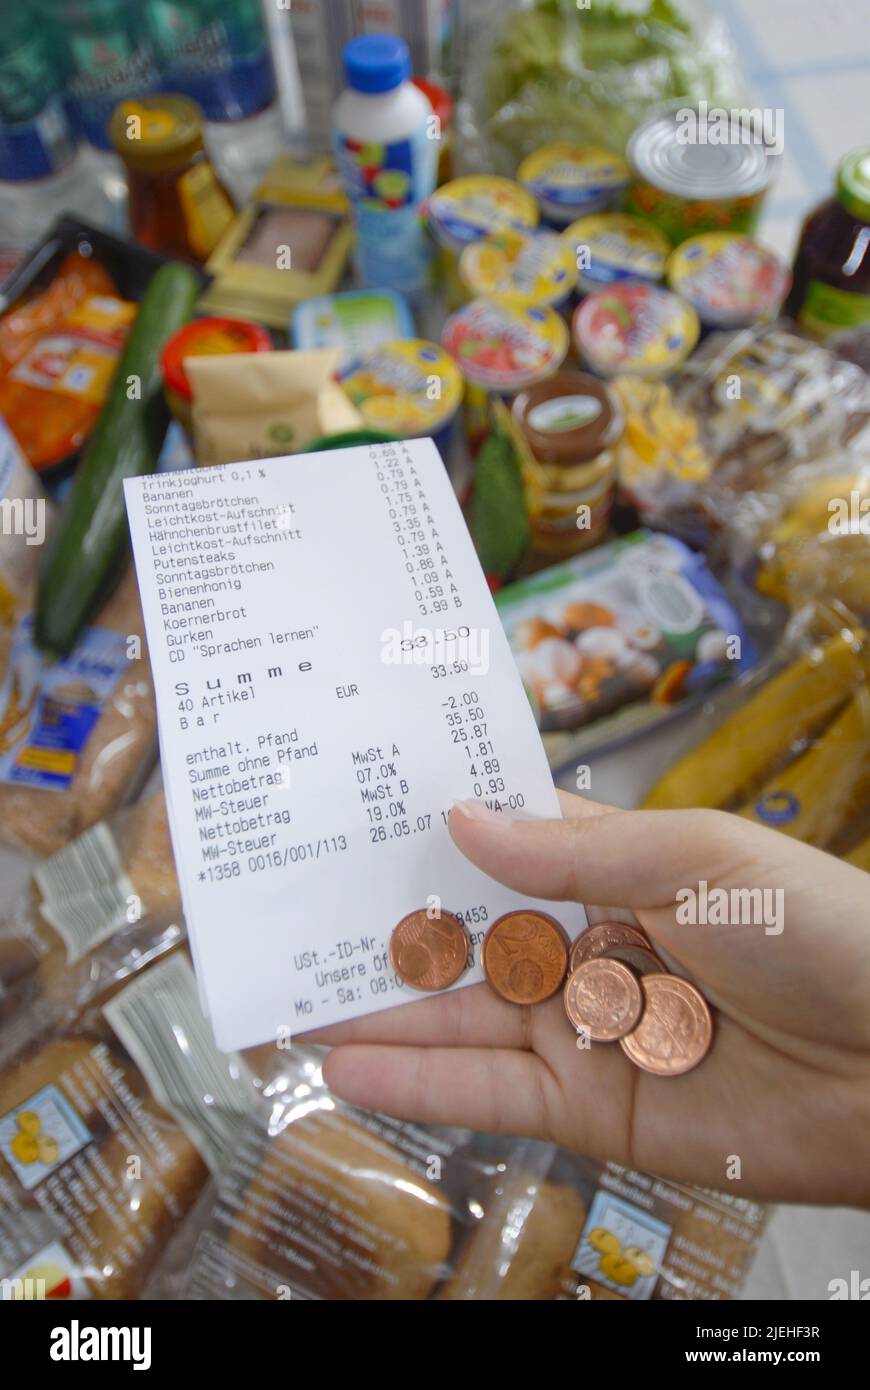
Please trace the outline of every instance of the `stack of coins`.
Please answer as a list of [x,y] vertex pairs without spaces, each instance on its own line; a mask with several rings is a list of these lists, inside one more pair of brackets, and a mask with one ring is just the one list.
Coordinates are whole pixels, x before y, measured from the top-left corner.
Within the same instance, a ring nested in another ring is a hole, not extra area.
[[[670,973],[641,929],[615,921],[590,926],[570,947],[564,928],[550,915],[532,909],[509,912],[492,924],[482,943],[481,962],[488,984],[502,999],[517,1005],[535,1005],[552,998],[564,984],[563,998],[567,1017],[579,1034],[593,1042],[618,1042],[626,1056],[643,1070],[659,1076],[678,1076],[691,1070],[705,1058],[712,1041],[712,1018],[705,999],[691,983]],[[474,956],[470,939],[460,919],[446,911],[433,916],[423,908],[404,917],[391,934],[390,959],[397,974],[409,987],[428,992],[444,990],[456,982]]]
[[696,987],[680,977],[670,974],[641,930],[623,923],[611,922],[590,927],[574,942],[569,959],[569,975],[564,992],[565,1011],[577,1032],[593,1041],[618,1041],[624,1053],[642,1070],[661,1076],[677,1076],[692,1070],[706,1056],[712,1041],[712,1018],[706,1002]]

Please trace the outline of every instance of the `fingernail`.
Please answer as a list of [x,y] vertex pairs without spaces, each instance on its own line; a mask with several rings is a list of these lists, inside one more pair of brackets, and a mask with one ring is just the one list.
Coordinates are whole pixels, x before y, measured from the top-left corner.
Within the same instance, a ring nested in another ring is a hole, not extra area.
[[474,800],[456,800],[452,809],[471,820],[506,825],[514,819],[509,813],[494,811],[482,801]]

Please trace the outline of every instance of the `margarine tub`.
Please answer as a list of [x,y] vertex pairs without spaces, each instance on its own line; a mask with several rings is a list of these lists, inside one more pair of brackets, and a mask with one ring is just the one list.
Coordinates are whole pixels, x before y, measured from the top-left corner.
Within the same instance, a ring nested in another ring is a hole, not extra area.
[[447,319],[442,335],[442,344],[458,364],[466,383],[466,418],[470,442],[473,448],[489,430],[489,398],[493,395],[510,400],[519,392],[537,383],[558,370],[566,357],[570,343],[567,325],[557,311],[519,296],[502,295],[475,299]]
[[428,226],[438,249],[438,269],[450,307],[455,307],[467,297],[458,275],[459,256],[466,246],[483,237],[502,231],[530,232],[538,226],[540,214],[536,200],[516,182],[496,175],[470,175],[453,180],[435,191],[426,204]]
[[578,145],[567,142],[553,142],[532,153],[520,165],[517,175],[518,181],[537,201],[546,220],[556,226],[563,227],[582,217],[606,210],[614,205],[627,187],[630,179],[630,170],[626,160],[603,147]]
[[459,276],[470,297],[515,294],[531,299],[536,303],[562,308],[568,301],[577,281],[576,259],[571,245],[562,237],[550,230],[521,233],[509,230],[495,233],[469,244],[462,252],[459,262]]
[[627,279],[640,279],[652,284],[662,282],[672,247],[666,236],[658,228],[638,218],[620,213],[604,213],[583,218],[569,226],[563,234],[572,249],[578,269],[578,288],[581,294],[589,293]]
[[378,345],[365,353],[340,376],[341,385],[362,416],[366,427],[399,438],[433,437],[446,464],[450,459],[454,421],[463,397],[462,377],[454,360],[438,345],[420,339],[410,339]]

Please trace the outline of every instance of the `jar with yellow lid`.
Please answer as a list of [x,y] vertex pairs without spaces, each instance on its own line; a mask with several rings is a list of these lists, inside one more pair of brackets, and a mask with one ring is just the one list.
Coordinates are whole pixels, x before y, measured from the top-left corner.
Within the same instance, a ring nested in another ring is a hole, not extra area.
[[143,244],[163,254],[201,262],[206,260],[236,214],[231,197],[220,181],[206,153],[203,135],[203,113],[196,102],[177,94],[158,94],[118,103],[109,122],[109,138],[125,165],[128,179],[129,217],[132,234]]

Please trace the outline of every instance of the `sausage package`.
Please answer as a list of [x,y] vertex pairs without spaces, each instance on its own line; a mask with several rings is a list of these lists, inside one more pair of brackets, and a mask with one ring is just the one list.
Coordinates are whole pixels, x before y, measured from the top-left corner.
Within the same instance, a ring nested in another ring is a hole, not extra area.
[[156,708],[135,577],[131,567],[69,656],[50,665],[33,646],[31,614],[24,616],[12,631],[5,668],[0,673],[0,840],[14,848],[48,856],[126,801],[152,764],[156,753]]

